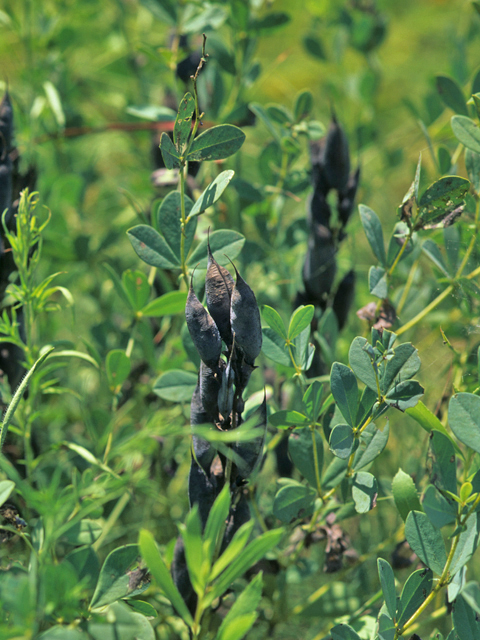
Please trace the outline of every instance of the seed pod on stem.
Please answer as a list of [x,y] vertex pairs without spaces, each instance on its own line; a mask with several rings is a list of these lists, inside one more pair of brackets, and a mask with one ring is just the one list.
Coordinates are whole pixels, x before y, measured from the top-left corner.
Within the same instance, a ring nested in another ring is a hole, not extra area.
[[308,247],[303,270],[303,278],[305,289],[310,301],[317,306],[325,308],[325,296],[330,293],[336,273],[336,252],[332,236],[329,230],[323,227],[317,229],[315,235],[310,236],[308,243]]
[[254,293],[247,283],[243,279],[234,265],[236,280],[232,293],[231,300],[230,319],[231,327],[235,337],[235,343],[243,351],[245,362],[253,367],[255,359],[260,353],[262,345],[262,335],[260,314]]
[[338,286],[333,302],[332,308],[337,318],[339,329],[343,328],[346,322],[348,314],[354,298],[355,288],[355,273],[352,268],[344,277]]
[[238,455],[242,462],[238,461],[237,466],[238,472],[241,477],[245,479],[249,477],[256,468],[259,467],[263,458],[263,453],[267,423],[267,416],[266,393],[264,393],[264,398],[262,403],[254,415],[256,422],[255,428],[262,431],[261,435],[251,440],[243,442],[237,442],[233,447],[234,452]]
[[323,152],[323,164],[325,177],[330,187],[337,190],[342,190],[346,187],[350,171],[350,162],[348,141],[344,131],[337,121],[335,115],[333,115],[327,135]]
[[[218,398],[221,382],[221,374],[216,374],[213,369],[210,368],[201,361],[200,367],[199,378],[200,398],[204,412],[207,418],[206,422],[216,422],[218,419]],[[224,362],[220,360],[221,370],[223,370],[224,366]]]
[[355,198],[358,187],[360,175],[360,167],[358,167],[354,173],[350,175],[348,182],[344,190],[338,193],[338,214],[343,227],[346,225],[353,211]]
[[221,353],[222,341],[219,331],[213,319],[198,299],[193,289],[193,273],[187,298],[185,313],[187,324],[192,340],[203,362],[212,369],[218,369],[218,364]]
[[[208,472],[213,459],[215,455],[215,450],[209,442],[203,438],[193,435],[193,448],[196,460],[206,473]],[[192,427],[198,425],[206,424],[211,421],[208,414],[205,410],[202,403],[200,392],[200,382],[198,382],[192,397],[191,406],[191,413],[190,422]]]
[[208,241],[207,245],[208,261],[205,282],[205,290],[207,307],[210,314],[213,318],[218,328],[222,338],[229,347],[232,342],[232,335],[230,323],[230,303],[234,282],[233,278],[227,269],[219,265],[215,260]]

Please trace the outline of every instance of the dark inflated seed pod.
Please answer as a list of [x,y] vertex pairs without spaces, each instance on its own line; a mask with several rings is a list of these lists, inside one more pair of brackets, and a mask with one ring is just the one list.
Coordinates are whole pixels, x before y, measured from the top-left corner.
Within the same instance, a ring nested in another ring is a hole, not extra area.
[[[206,473],[208,472],[216,452],[213,446],[205,439],[195,435],[193,435],[193,448],[196,460]],[[198,382],[191,400],[191,415],[190,422],[192,427],[195,426],[205,424],[211,422],[207,413],[204,409],[201,399],[200,390],[200,385]]]
[[315,190],[309,199],[307,207],[307,222],[311,228],[315,225],[322,225],[329,228],[329,226],[331,215],[331,209],[323,193],[319,190]]
[[231,327],[234,334],[236,345],[240,347],[244,355],[245,362],[253,367],[255,359],[259,354],[262,346],[262,335],[260,314],[254,293],[247,283],[243,279],[234,265],[236,276],[236,281],[232,293],[230,315]]
[[13,134],[13,111],[12,106],[8,92],[6,91],[0,104],[0,145],[1,155],[8,153],[11,149]]
[[347,184],[350,171],[350,163],[348,141],[346,136],[342,128],[338,123],[334,115],[330,124],[325,143],[323,157],[324,175],[330,187],[339,190],[344,190]]
[[218,329],[213,319],[198,299],[193,289],[193,274],[187,299],[185,312],[188,329],[193,342],[203,362],[212,369],[217,369],[222,347],[222,340]]
[[231,507],[228,519],[227,518],[226,528],[222,545],[222,551],[226,548],[240,527],[251,519],[250,509],[246,495],[242,492],[236,503]]
[[256,423],[255,428],[262,430],[262,434],[251,440],[234,444],[233,449],[241,460],[236,461],[238,472],[242,478],[247,479],[256,468],[260,466],[263,458],[263,453],[267,424],[267,414],[266,395],[265,393],[263,402],[255,413]]
[[326,178],[323,164],[324,160],[323,156],[324,154],[325,140],[323,139],[319,141],[311,141],[310,146],[311,176],[311,181],[315,191],[318,191],[325,196],[329,193],[330,187]]
[[325,296],[330,293],[331,288],[333,284],[336,272],[336,251],[331,233],[323,228],[322,233],[317,233],[309,237],[307,252],[303,269],[303,280],[306,293],[309,298],[311,303],[324,308],[325,304]]
[[230,415],[232,411],[235,389],[234,390],[235,373],[230,359],[224,371],[222,371],[221,378],[221,384],[218,396],[218,410],[223,419],[227,419]]
[[192,459],[189,477],[189,500],[191,509],[196,503],[198,506],[198,510],[203,529],[205,526],[211,509],[220,489],[217,488],[216,476],[213,474],[208,475],[198,464],[194,459]]
[[214,258],[208,241],[207,247],[208,255],[208,261],[205,282],[205,291],[207,307],[210,314],[213,318],[218,328],[222,338],[229,347],[232,342],[232,335],[230,323],[230,302],[234,284],[234,280],[228,270],[217,263]]
[[[221,380],[221,375],[214,373],[216,372],[201,361],[200,367],[199,378],[200,399],[205,415],[207,418],[206,422],[216,422],[218,419],[218,395],[220,390]],[[219,361],[221,372],[224,367],[223,361]]]
[[347,320],[348,314],[354,299],[355,287],[355,273],[352,268],[344,277],[341,281],[336,291],[332,306],[338,322],[339,329],[343,328]]
[[354,173],[350,175],[346,188],[338,194],[338,214],[343,227],[346,225],[353,211],[355,198],[359,183],[360,175],[360,167],[358,167]]
[[[12,203],[12,164],[8,155],[4,155],[3,162],[0,158],[0,216],[3,216],[5,209],[9,211]],[[6,217],[6,222],[8,223],[9,214],[7,212]],[[0,225],[0,229],[3,236],[3,226]]]

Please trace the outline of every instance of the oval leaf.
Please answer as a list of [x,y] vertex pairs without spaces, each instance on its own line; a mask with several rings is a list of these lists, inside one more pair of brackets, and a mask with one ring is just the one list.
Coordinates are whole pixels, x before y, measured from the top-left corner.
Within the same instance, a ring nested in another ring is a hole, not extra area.
[[134,249],[137,254],[143,261],[152,266],[164,269],[172,269],[180,266],[180,262],[171,250],[164,238],[152,227],[145,225],[137,225],[126,232]]
[[307,306],[302,306],[296,309],[291,318],[288,330],[288,339],[292,340],[300,334],[303,330],[309,326],[313,318],[314,312],[314,305],[309,305]]
[[196,137],[191,146],[187,158],[189,161],[193,160],[198,161],[223,159],[232,155],[238,151],[243,144],[245,139],[245,135],[242,130],[233,125],[227,124],[223,124],[211,128]]
[[480,453],[480,397],[470,393],[458,393],[451,398],[449,405],[448,419],[451,428],[456,437],[463,443],[478,453]]
[[234,171],[230,170],[221,172],[214,181],[207,187],[193,206],[189,214],[189,217],[193,217],[202,213],[209,207],[215,203],[220,197],[234,176]]
[[474,121],[467,117],[460,115],[452,116],[451,123],[453,132],[458,140],[466,147],[477,153],[480,153],[480,129]]
[[172,315],[184,312],[186,303],[187,293],[186,291],[171,291],[153,300],[142,309],[142,315],[149,317],[158,317],[168,315]]
[[439,530],[435,528],[425,514],[417,511],[411,511],[407,518],[405,526],[405,535],[410,546],[424,564],[437,574],[441,575],[447,559],[443,539]]
[[288,445],[289,454],[293,462],[297,468],[313,488],[317,488],[317,475],[315,461],[317,461],[318,477],[319,483],[323,464],[323,441],[321,435],[315,430],[312,431],[309,427],[296,428],[289,436]]
[[196,386],[198,378],[197,374],[181,370],[170,370],[160,376],[156,381],[153,388],[154,393],[163,399],[175,402],[190,402]]
[[354,442],[353,431],[351,426],[344,424],[339,424],[334,427],[331,433],[329,445],[332,452],[336,457],[347,460],[352,452]]

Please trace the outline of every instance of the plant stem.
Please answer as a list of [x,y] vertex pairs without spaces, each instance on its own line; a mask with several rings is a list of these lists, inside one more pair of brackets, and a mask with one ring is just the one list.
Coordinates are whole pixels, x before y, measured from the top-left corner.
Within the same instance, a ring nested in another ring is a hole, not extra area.
[[[451,294],[454,288],[452,284],[451,284],[428,305],[420,312],[413,318],[397,330],[396,331],[397,336],[402,334],[420,321],[437,306],[447,297]],[[480,272],[480,267],[478,271]]]

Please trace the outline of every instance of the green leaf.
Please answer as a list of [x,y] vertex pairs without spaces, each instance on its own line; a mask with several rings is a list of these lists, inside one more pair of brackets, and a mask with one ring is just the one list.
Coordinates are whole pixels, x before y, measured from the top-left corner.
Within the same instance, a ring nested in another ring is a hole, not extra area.
[[130,359],[123,350],[116,349],[108,352],[106,359],[106,372],[110,390],[114,393],[118,392],[122,385],[127,379],[130,373],[131,367],[131,363]]
[[447,490],[454,494],[457,494],[457,486],[456,471],[457,463],[454,448],[450,439],[442,433],[436,430],[432,430],[430,438],[430,449],[428,461],[430,466],[429,473],[432,483],[440,490]]
[[96,521],[88,519],[82,519],[67,530],[62,537],[62,539],[66,540],[69,544],[77,546],[86,545],[92,545],[100,536],[103,530],[103,526]]
[[177,23],[177,6],[174,0],[140,0],[140,3],[145,7],[158,19],[163,23],[165,23],[172,27],[176,27]]
[[365,350],[364,347],[368,346],[368,341],[362,337],[356,337],[351,344],[349,352],[349,363],[356,377],[370,388],[372,391],[377,392],[377,386],[375,374],[370,357]]
[[[307,426],[302,428],[297,428],[290,434],[288,442],[288,450],[291,458],[296,467],[306,479],[313,488],[317,489],[317,483],[315,465],[315,458],[317,461],[319,478],[320,480],[323,463],[323,441],[320,433],[316,430],[312,430]],[[314,451],[314,446],[316,449],[316,457]]]
[[455,551],[450,570],[451,575],[453,576],[459,572],[462,568],[470,559],[478,547],[480,529],[479,525],[480,515],[479,513],[474,513],[467,518],[466,529],[460,534],[456,550]]
[[224,487],[216,499],[209,513],[203,537],[204,543],[205,555],[211,565],[219,536],[223,531],[226,519],[227,519],[230,507],[230,489],[227,483]]
[[313,514],[317,492],[309,486],[301,484],[293,480],[288,480],[288,483],[281,487],[275,497],[273,505],[273,512],[274,516],[283,522],[289,523],[296,519],[308,517]]
[[371,294],[379,298],[384,299],[388,297],[388,291],[387,274],[386,270],[382,267],[371,266],[369,270],[368,278],[369,284],[369,290]]
[[477,640],[480,636],[480,624],[476,617],[475,612],[464,599],[460,594],[453,605],[452,618],[454,626],[455,636],[454,636],[456,640]]
[[389,435],[389,431],[388,418],[387,423],[382,430],[378,429],[374,423],[370,423],[361,434],[358,448],[355,454],[353,465],[353,469],[357,471],[365,467],[381,454],[387,443]]
[[381,223],[375,212],[367,206],[360,204],[359,209],[361,220],[367,239],[374,254],[384,268],[387,268],[383,233]]
[[99,608],[116,601],[121,598],[134,595],[143,592],[148,588],[150,581],[148,577],[138,569],[140,551],[138,545],[134,544],[129,544],[114,550],[108,555],[101,569],[97,585],[90,604],[90,608]]
[[31,378],[39,367],[54,350],[54,346],[46,349],[42,355],[37,360],[31,368],[22,379],[15,392],[12,399],[3,416],[3,420],[0,429],[0,455],[1,455],[8,430],[10,424],[17,408],[26,390]]
[[295,122],[299,122],[308,116],[312,111],[314,102],[312,93],[308,90],[304,90],[296,96],[294,110],[294,114]]
[[221,196],[234,176],[235,171],[227,170],[220,173],[211,184],[207,187],[193,206],[189,214],[189,218],[202,214],[206,209],[214,204]]
[[[163,199],[159,207],[156,215],[158,228],[175,258],[177,264],[181,264],[181,194],[177,191],[172,191]],[[192,224],[187,224],[185,231],[185,254],[186,256],[192,243],[196,227],[196,221],[192,221]],[[185,202],[185,214],[187,217],[194,203],[188,196],[184,196]]]
[[308,370],[311,364],[315,350],[315,346],[310,342],[311,330],[310,324],[303,329],[299,335],[297,335],[293,342],[295,360],[298,366],[304,371]]
[[15,483],[9,480],[0,481],[0,506],[4,504],[11,494],[15,486]]
[[241,147],[245,139],[245,135],[242,130],[235,126],[228,124],[223,124],[212,127],[195,138],[186,157],[189,161],[193,160],[197,161],[214,160],[224,159],[236,153]]
[[173,582],[169,572],[164,563],[151,533],[143,529],[139,533],[139,546],[141,554],[151,574],[157,583],[161,588],[176,610],[188,626],[193,627],[193,619],[184,601]]
[[263,328],[262,331],[263,338],[262,345],[262,351],[266,357],[279,364],[289,367],[293,366],[290,355],[285,345],[285,340],[276,333],[273,329],[267,328]]
[[394,640],[396,631],[396,628],[394,623],[389,616],[384,613],[380,613],[378,620],[378,640]]
[[304,394],[302,401],[307,415],[312,422],[317,422],[321,410],[321,402],[323,389],[323,385],[317,379],[308,387]]
[[182,33],[188,34],[201,33],[206,30],[217,29],[224,23],[228,15],[227,10],[223,7],[216,3],[202,3],[196,11],[193,4],[188,6],[191,12],[185,11],[182,24]]
[[155,382],[153,388],[155,394],[163,399],[175,402],[190,402],[197,383],[198,376],[196,374],[182,370],[178,370],[172,369],[159,376]]
[[171,291],[149,302],[141,311],[142,315],[148,317],[159,317],[167,315],[173,315],[183,313],[185,309],[187,295],[187,291]]
[[204,555],[202,535],[202,526],[198,510],[198,506],[196,503],[187,515],[186,524],[180,527],[181,535],[183,539],[185,551],[185,555],[188,571],[193,588],[199,597],[203,594],[205,590],[207,577],[210,570],[210,562],[204,563]]
[[457,176],[446,176],[441,178],[430,186],[423,194],[418,202],[419,216],[424,223],[432,222],[440,217],[445,217],[448,213],[452,211],[462,204],[469,189],[470,184],[467,179]]
[[253,518],[242,525],[235,533],[230,543],[215,563],[210,574],[210,580],[213,580],[217,577],[232,563],[234,559],[240,556],[244,549],[248,541],[250,535],[255,525]]
[[417,511],[411,511],[407,518],[405,526],[405,535],[410,546],[424,564],[437,574],[441,575],[446,562],[446,556],[445,547],[442,536],[439,530],[435,528],[425,514]]
[[433,485],[429,485],[425,490],[422,502],[423,508],[433,525],[439,529],[456,521],[457,512],[456,503],[453,504],[446,499]]
[[412,573],[408,578],[404,586],[400,597],[400,601],[398,607],[398,616],[397,625],[404,625],[416,611],[424,602],[432,590],[433,574],[430,569],[421,569]]
[[77,629],[68,628],[62,625],[56,625],[51,627],[39,635],[37,636],[37,640],[90,640],[89,636],[85,633]]
[[180,158],[181,154],[177,150],[171,139],[167,133],[163,131],[160,141],[160,148],[161,152],[166,168],[170,170],[174,168],[179,168],[182,166]]
[[392,491],[396,507],[403,520],[406,521],[409,514],[412,510],[416,510],[421,511],[421,507],[416,489],[412,478],[401,469],[399,469],[392,481]]
[[468,117],[468,111],[464,95],[463,95],[462,91],[456,82],[452,79],[448,77],[440,75],[436,75],[436,88],[443,102],[455,112]]
[[465,151],[465,164],[467,171],[468,177],[477,195],[480,193],[480,151],[476,153],[470,149],[467,148]]
[[427,239],[422,246],[422,250],[446,277],[450,277],[450,274],[446,265],[443,259],[443,257],[437,244],[431,239]]
[[361,640],[360,636],[356,632],[353,628],[346,624],[342,623],[334,626],[330,631],[331,637],[332,635],[332,640]]
[[92,547],[93,546],[86,546],[75,549],[65,557],[65,561],[69,562],[75,570],[79,581],[83,581],[90,590],[93,590],[97,582],[100,571],[100,565],[96,554]]
[[480,615],[480,586],[478,582],[471,581],[466,584],[462,590],[461,594],[464,599],[469,606],[473,608],[476,613]]
[[151,266],[157,267],[163,269],[171,269],[180,267],[180,261],[174,254],[165,240],[153,227],[146,225],[137,225],[127,231],[127,235],[138,257]]
[[387,561],[381,558],[377,558],[377,567],[381,586],[386,606],[391,618],[394,619],[396,615],[397,599],[395,587],[395,579],[392,567],[390,565]]
[[336,457],[347,460],[350,456],[352,452],[354,443],[353,430],[351,426],[344,424],[338,424],[333,429],[330,435],[329,448]]
[[95,640],[128,640],[155,640],[155,634],[149,621],[141,614],[134,612],[124,603],[117,602],[110,606],[105,613],[106,618],[105,622],[99,622],[96,620],[91,620],[88,624],[88,630],[89,636]]
[[287,24],[290,20],[289,14],[282,12],[270,12],[263,17],[257,20],[250,20],[249,28],[257,32],[259,35],[264,34],[270,34],[274,30]]
[[127,113],[134,116],[151,121],[158,122],[164,121],[165,122],[175,122],[176,114],[174,110],[164,106],[150,105],[141,106],[135,105],[137,106],[131,106],[126,109]]
[[280,410],[269,416],[268,420],[274,427],[280,428],[290,426],[298,427],[303,425],[307,426],[309,423],[308,417],[299,412],[292,410]]
[[339,409],[347,423],[354,428],[356,427],[356,417],[359,403],[357,379],[351,369],[345,365],[335,361],[332,366],[330,377],[331,392]]
[[396,384],[390,389],[386,395],[385,398],[386,403],[393,407],[403,411],[412,406],[415,406],[419,399],[424,393],[424,389],[416,380],[407,380]]
[[318,37],[310,35],[306,35],[303,40],[303,44],[307,52],[313,57],[319,60],[326,60],[324,48],[321,41]]
[[175,122],[173,133],[173,138],[178,154],[182,154],[190,136],[192,129],[192,120],[195,109],[195,100],[191,94],[188,91],[181,100]]
[[420,399],[415,406],[407,408],[405,412],[417,422],[425,431],[430,432],[434,429],[440,432],[448,438],[452,443],[458,454],[460,451],[458,446],[440,421],[426,406]]
[[448,419],[451,428],[456,437],[463,443],[478,453],[480,453],[480,397],[470,393],[459,393],[451,397],[449,404]]
[[218,578],[213,584],[212,590],[205,599],[204,603],[205,607],[209,607],[214,600],[224,594],[231,584],[247,571],[247,570],[262,558],[272,549],[278,544],[284,533],[283,528],[279,528],[266,532],[259,536],[248,545],[239,556],[235,558],[232,562]]
[[[245,242],[245,237],[236,231],[225,229],[214,231],[210,236],[210,245],[212,253],[216,261],[222,266],[230,264],[228,258],[232,260],[238,256]],[[206,269],[208,260],[207,249],[208,240],[205,238],[195,249],[189,257],[187,264],[191,269],[197,266],[201,269]]]
[[260,602],[262,594],[262,574],[260,571],[241,593],[222,622],[215,640],[241,640],[249,630],[258,616],[256,610]]
[[348,459],[344,459],[335,457],[328,466],[325,471],[322,480],[322,487],[325,489],[331,489],[337,486],[342,482],[346,475],[348,463]]
[[249,106],[250,110],[265,124],[270,133],[275,139],[279,144],[281,139],[279,133],[276,128],[273,124],[266,111],[263,106],[258,103],[250,103]]
[[148,301],[150,294],[151,287],[145,274],[140,271],[136,271],[126,270],[122,275],[122,284],[130,303],[131,308],[136,312],[143,308]]
[[281,317],[276,310],[269,306],[265,305],[263,309],[262,315],[264,319],[269,325],[283,340],[287,341],[287,334],[285,326],[283,321]]
[[366,513],[376,506],[378,491],[377,481],[373,475],[367,472],[357,472],[353,478],[352,489],[352,495],[357,513]]
[[154,617],[154,618],[158,616],[156,609],[152,605],[147,602],[141,600],[135,599],[127,599],[128,606],[136,612],[141,614],[146,617]]
[[451,124],[453,132],[457,139],[466,147],[476,153],[480,153],[480,130],[477,124],[473,120],[468,117],[457,115],[452,117]]
[[394,355],[387,362],[384,373],[380,381],[380,388],[383,394],[390,389],[393,384],[397,385],[401,382],[409,379],[418,372],[421,364],[417,349],[410,343],[403,343],[394,349]]
[[288,331],[288,339],[293,340],[304,331],[308,326],[309,328],[314,314],[314,305],[309,305],[307,306],[301,306],[296,309],[292,315],[290,321]]

